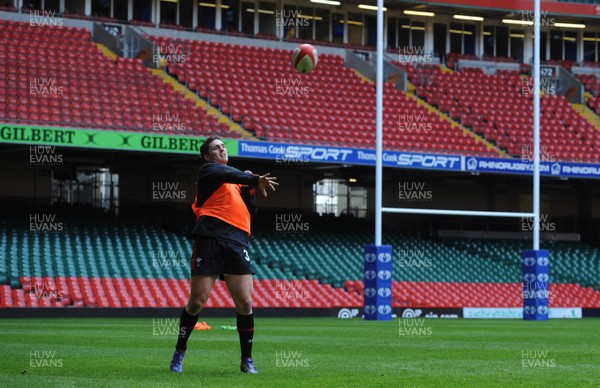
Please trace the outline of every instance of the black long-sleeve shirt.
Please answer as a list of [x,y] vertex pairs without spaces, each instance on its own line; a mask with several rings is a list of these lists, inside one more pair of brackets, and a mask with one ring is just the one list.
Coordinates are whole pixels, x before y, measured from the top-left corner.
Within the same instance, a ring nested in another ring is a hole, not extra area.
[[[225,183],[245,185],[240,189],[240,195],[245,204],[252,219],[256,211],[254,191],[251,187],[257,187],[259,176],[241,171],[233,167],[214,162],[206,162],[199,168],[196,184],[196,207],[200,208],[209,198],[213,194]],[[247,246],[249,236],[247,232],[232,225],[218,218],[204,215],[199,217],[193,230],[193,235],[212,237],[229,240]]]

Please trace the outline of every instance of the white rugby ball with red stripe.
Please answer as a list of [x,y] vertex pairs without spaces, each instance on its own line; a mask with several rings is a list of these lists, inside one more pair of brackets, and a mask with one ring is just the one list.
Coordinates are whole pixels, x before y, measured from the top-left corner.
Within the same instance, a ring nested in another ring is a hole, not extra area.
[[301,73],[310,73],[316,67],[318,60],[318,56],[317,51],[312,45],[308,44],[300,44],[293,52],[292,59],[293,65],[296,70]]

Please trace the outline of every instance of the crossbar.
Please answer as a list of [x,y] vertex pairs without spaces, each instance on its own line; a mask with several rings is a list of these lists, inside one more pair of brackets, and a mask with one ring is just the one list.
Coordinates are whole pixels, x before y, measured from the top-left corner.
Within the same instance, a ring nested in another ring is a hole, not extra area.
[[535,213],[519,212],[506,212],[484,211],[455,210],[435,209],[409,208],[395,208],[383,207],[381,212],[394,213],[417,214],[444,215],[471,216],[503,217],[512,217],[517,218],[530,217],[534,217]]

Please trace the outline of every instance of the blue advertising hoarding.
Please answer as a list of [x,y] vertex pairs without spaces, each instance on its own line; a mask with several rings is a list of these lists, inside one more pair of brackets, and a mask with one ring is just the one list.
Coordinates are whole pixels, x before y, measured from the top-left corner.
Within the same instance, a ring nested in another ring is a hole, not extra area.
[[[291,163],[296,162],[306,162],[335,163],[365,165],[375,165],[376,157],[375,150],[359,149],[325,146],[290,144],[286,144],[266,142],[254,142],[241,140],[239,144],[239,156],[244,157],[268,159]],[[398,167],[462,171],[464,161],[462,156],[454,155],[422,154],[396,151],[383,151],[383,165],[387,167]]]
[[[390,151],[383,151],[382,159],[383,166],[388,167],[435,170],[442,171],[461,171],[471,173],[490,173],[531,175],[533,170],[533,163],[528,159],[504,158],[496,158],[472,156]],[[279,143],[239,140],[239,157],[270,159],[289,164],[300,163],[332,163],[375,166],[376,159],[375,150],[327,146]],[[552,161],[540,163],[540,175],[545,176],[551,176],[565,178],[585,178],[600,179],[600,164]]]

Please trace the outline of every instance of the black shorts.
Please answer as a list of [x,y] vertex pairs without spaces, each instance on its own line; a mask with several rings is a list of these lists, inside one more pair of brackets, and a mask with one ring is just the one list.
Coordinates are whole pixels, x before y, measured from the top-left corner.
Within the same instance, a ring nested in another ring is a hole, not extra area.
[[224,275],[233,274],[231,275],[254,274],[253,267],[247,250],[245,246],[231,241],[223,240],[212,237],[199,236],[195,239],[191,261],[191,276],[202,275],[219,275],[222,280]]

